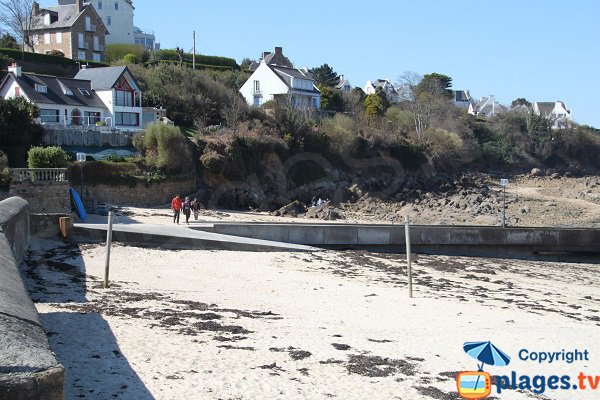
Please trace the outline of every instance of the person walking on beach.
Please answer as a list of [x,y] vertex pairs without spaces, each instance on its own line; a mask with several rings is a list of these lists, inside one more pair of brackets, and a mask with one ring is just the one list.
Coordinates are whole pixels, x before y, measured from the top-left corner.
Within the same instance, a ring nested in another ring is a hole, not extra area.
[[171,208],[174,214],[173,215],[173,222],[179,224],[180,211],[181,211],[182,204],[179,195],[176,195],[172,200],[171,204]]
[[193,201],[191,203],[191,208],[193,212],[195,220],[197,221],[198,219],[199,212],[200,206],[196,196]]
[[189,224],[189,220],[191,212],[191,205],[189,197],[186,196],[184,201],[182,205],[182,209],[185,216],[185,221],[188,226]]

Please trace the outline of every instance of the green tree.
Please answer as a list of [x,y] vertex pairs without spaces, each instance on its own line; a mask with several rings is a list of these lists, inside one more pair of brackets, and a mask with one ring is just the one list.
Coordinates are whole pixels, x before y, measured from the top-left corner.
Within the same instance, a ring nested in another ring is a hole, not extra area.
[[374,119],[385,114],[385,108],[383,102],[380,95],[374,94],[370,94],[366,96],[364,101],[365,111],[367,115],[370,119]]
[[4,33],[0,38],[0,48],[18,49],[19,47],[15,37],[7,33]]
[[243,58],[240,64],[240,68],[242,71],[246,71],[255,60],[246,57],[244,58]]
[[513,100],[511,104],[511,107],[515,107],[524,105],[525,106],[528,108],[532,105],[529,101],[524,98],[518,98],[514,100]]
[[318,85],[322,85],[330,87],[335,87],[339,82],[339,76],[328,64],[324,64],[309,71],[313,74],[313,78]]
[[193,165],[187,139],[178,127],[165,125],[160,123],[155,123],[149,125],[144,132],[138,133],[134,138],[134,145],[145,159],[147,164],[152,166],[168,174],[188,174],[193,173]]
[[0,149],[4,151],[8,157],[11,166],[23,166],[26,160],[26,153],[31,146],[40,144],[44,129],[33,121],[38,117],[39,109],[23,97],[4,100],[0,98]]
[[324,85],[319,83],[318,88],[321,94],[321,109],[328,111],[344,111],[344,101],[342,95],[340,91]]
[[452,85],[452,78],[446,75],[441,74],[437,73],[431,73],[423,76],[417,87],[417,92],[421,93],[425,92],[433,96],[441,96],[449,98],[452,98],[453,93],[451,89]]

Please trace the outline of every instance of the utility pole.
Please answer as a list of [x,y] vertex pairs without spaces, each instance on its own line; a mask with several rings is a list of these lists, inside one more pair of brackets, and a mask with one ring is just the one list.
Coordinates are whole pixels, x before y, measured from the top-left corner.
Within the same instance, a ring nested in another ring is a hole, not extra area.
[[196,54],[196,33],[194,29],[193,34],[193,68],[195,71],[196,58],[195,60]]

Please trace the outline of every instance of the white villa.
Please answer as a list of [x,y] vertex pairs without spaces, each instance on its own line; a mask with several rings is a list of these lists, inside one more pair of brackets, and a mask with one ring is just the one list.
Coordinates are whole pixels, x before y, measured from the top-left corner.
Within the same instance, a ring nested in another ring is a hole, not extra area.
[[377,88],[381,88],[384,92],[389,102],[399,102],[400,98],[399,93],[389,79],[378,79],[374,81],[367,81],[365,85],[363,90],[367,95],[376,93]]
[[540,115],[546,118],[554,121],[553,128],[557,129],[562,128],[566,126],[568,122],[572,120],[571,109],[567,109],[565,103],[561,101],[554,102],[533,102],[533,111],[536,115]]
[[320,94],[311,75],[306,68],[301,69],[295,68],[288,58],[284,56],[281,47],[276,47],[274,53],[264,52],[259,62],[251,67],[253,73],[240,89],[239,91],[246,100],[249,105],[260,106],[266,102],[278,98],[287,97],[295,109],[320,109]]
[[478,102],[470,102],[468,106],[468,113],[474,115],[478,115],[487,117],[491,117],[508,111],[508,108],[496,101],[494,96],[491,95],[487,97],[481,97]]
[[74,78],[65,78],[22,72],[21,67],[14,64],[9,69],[8,73],[0,85],[0,94],[4,99],[22,96],[40,109],[40,124],[45,125],[81,128],[94,126],[98,123],[105,123],[108,127],[124,131],[137,131],[143,128],[142,92],[134,77],[126,66],[82,69]]

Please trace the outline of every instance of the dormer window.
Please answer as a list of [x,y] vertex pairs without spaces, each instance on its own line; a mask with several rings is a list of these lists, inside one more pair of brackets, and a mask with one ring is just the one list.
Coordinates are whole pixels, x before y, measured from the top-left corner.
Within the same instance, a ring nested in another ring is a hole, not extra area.
[[40,93],[47,93],[47,86],[42,84],[35,84],[35,90]]
[[64,93],[65,95],[69,95],[71,96],[73,95],[73,91],[70,89],[66,88],[65,90],[64,88]]
[[44,15],[44,24],[46,25],[50,25],[51,23],[51,15],[48,13]]
[[85,96],[90,96],[90,92],[85,88],[80,88],[78,89],[81,94]]

